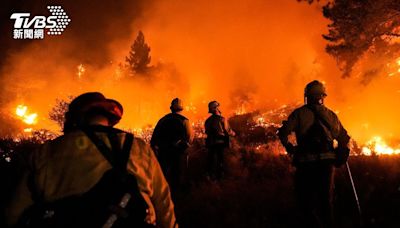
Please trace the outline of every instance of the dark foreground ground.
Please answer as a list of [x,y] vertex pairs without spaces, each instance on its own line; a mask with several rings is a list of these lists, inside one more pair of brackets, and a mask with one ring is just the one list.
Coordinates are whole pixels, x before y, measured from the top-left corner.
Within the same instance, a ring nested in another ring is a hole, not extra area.
[[[241,147],[230,151],[227,155],[227,168],[226,179],[219,183],[211,182],[200,176],[205,172],[205,150],[198,150],[192,153],[189,169],[190,190],[185,193],[181,193],[176,201],[176,205],[180,223],[185,227],[298,227],[297,218],[293,195],[293,184],[292,180],[294,171],[287,156],[271,154],[275,149],[273,144],[268,144],[259,149],[245,148]],[[358,156],[350,158],[349,162],[360,199],[363,227],[400,227],[400,156],[387,156],[375,157]],[[335,193],[335,207],[337,227],[359,227],[360,221],[356,204],[346,167],[336,170]]]
[[[184,188],[176,196],[176,209],[181,227],[284,227],[298,227],[293,194],[293,187],[292,178],[294,170],[290,165],[289,157],[282,155],[273,155],[276,150],[276,143],[272,142],[257,147],[247,147],[236,145],[226,154],[226,172],[225,179],[218,183],[207,180],[205,166],[206,151],[201,145],[201,140],[190,149],[190,156]],[[350,158],[349,162],[352,169],[354,180],[358,191],[363,214],[362,219],[364,227],[400,227],[400,156],[387,156],[375,157],[358,156]],[[337,227],[359,227],[359,219],[356,204],[346,169],[344,167],[336,170],[335,197]],[[27,142],[19,145],[11,155],[12,160],[7,162],[7,154],[3,151],[0,156],[0,176],[1,180],[0,197],[0,203],[2,207],[11,193],[24,165],[24,155],[30,151],[34,143]],[[11,148],[16,146],[10,142],[1,141],[2,147]]]

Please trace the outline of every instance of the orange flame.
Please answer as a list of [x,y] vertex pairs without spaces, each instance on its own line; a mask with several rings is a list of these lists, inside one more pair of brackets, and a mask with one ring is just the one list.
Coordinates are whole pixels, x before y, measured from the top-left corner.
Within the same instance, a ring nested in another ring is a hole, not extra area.
[[247,113],[247,111],[243,103],[242,105],[241,105],[234,111],[235,115],[242,115]]
[[38,114],[36,113],[28,113],[28,107],[24,105],[18,105],[15,112],[18,117],[25,123],[29,125],[33,125],[37,123],[38,119],[37,121]]
[[400,149],[398,148],[393,148],[387,145],[387,143],[379,136],[375,136],[370,140],[368,141],[364,147],[362,147],[362,154],[369,156],[374,154],[377,155],[400,155]]
[[85,68],[83,64],[79,64],[81,65],[78,65],[77,70],[78,68],[78,73],[77,74],[79,79],[81,79],[83,74],[84,74],[85,70]]

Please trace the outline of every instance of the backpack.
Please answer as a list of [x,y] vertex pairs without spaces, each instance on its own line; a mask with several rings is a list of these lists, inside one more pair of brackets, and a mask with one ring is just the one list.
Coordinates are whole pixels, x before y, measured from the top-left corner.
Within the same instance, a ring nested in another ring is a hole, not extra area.
[[63,228],[80,227],[155,227],[145,222],[145,218],[148,212],[148,206],[139,191],[136,178],[127,172],[126,166],[134,138],[132,134],[127,133],[125,141],[122,149],[118,149],[117,145],[118,141],[117,132],[123,132],[112,128],[99,128],[106,131],[112,145],[112,151],[107,147],[103,141],[96,136],[95,131],[100,129],[82,129],[92,141],[107,160],[111,163],[112,167],[110,170],[106,171],[98,183],[87,192],[80,195],[69,196],[52,202],[46,202],[36,198],[34,205],[25,211],[17,227],[59,227]]
[[170,113],[160,120],[155,129],[153,135],[152,139],[152,143],[158,146],[162,150],[173,150],[181,152],[188,148],[187,137],[188,139],[185,126],[183,121],[188,120],[183,116],[179,114],[174,113]]
[[299,151],[304,153],[317,154],[325,153],[333,151],[333,141],[330,139],[332,138],[325,129],[326,127],[330,133],[331,129],[329,124],[313,107],[307,107],[312,111],[314,115],[314,122],[310,127],[305,134],[299,141]]
[[[226,148],[230,147],[230,141],[229,134],[227,130],[222,116],[216,115],[212,115],[206,120],[205,124],[205,128],[207,136],[206,141],[206,145],[207,147],[220,146]],[[223,135],[220,134],[219,130],[222,130]]]

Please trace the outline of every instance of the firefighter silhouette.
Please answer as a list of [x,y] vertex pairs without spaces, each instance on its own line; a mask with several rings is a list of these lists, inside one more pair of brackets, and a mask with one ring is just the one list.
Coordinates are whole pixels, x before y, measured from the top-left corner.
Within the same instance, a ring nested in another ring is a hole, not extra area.
[[117,101],[105,98],[103,94],[96,92],[89,92],[79,96],[70,103],[65,118],[63,135],[42,145],[37,151],[33,151],[29,158],[29,167],[21,181],[15,194],[7,208],[7,221],[10,226],[15,225],[19,220],[20,227],[114,227],[113,225],[120,227],[154,227],[155,222],[160,227],[177,227],[173,203],[171,199],[169,188],[154,154],[149,146],[142,140],[127,132],[114,128],[123,116],[123,106]]
[[[346,131],[339,120],[336,114],[324,105],[324,100],[327,96],[325,86],[320,82],[315,80],[307,84],[304,92],[305,104],[293,111],[278,132],[279,137],[288,154],[292,156],[293,164],[296,168],[294,183],[297,202],[304,227],[333,227],[333,201],[334,166],[338,167],[344,164],[347,160],[349,153],[348,143],[350,138]],[[289,142],[288,137],[293,131],[296,136],[297,145],[294,145]]]
[[176,98],[172,100],[170,108],[171,112],[160,119],[155,128],[150,142],[151,146],[155,152],[160,163],[162,169],[171,188],[171,191],[174,197],[176,192],[181,186],[183,172],[185,161],[187,158],[186,149],[189,147],[193,140],[193,135],[190,123],[186,117],[182,115],[183,107],[182,99]]
[[219,109],[220,104],[216,101],[211,101],[208,105],[209,113],[211,114],[205,123],[205,131],[207,135],[206,142],[206,146],[208,150],[207,166],[210,178],[214,180],[219,180],[223,177],[224,171],[224,153],[225,149],[229,147],[229,136],[234,136],[235,134],[230,127],[228,123],[225,118],[221,115],[221,111]]

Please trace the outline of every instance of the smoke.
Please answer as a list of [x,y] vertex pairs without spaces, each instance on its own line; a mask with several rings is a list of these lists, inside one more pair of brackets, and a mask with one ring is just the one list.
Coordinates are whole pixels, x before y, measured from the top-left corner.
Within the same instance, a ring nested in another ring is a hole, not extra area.
[[[374,65],[364,61],[360,70],[354,69],[354,78],[343,79],[334,59],[325,52],[326,42],[321,35],[326,34],[328,21],[322,16],[321,5],[315,4],[309,5],[290,0],[282,1],[264,1],[258,0],[249,2],[237,1],[170,1],[159,2],[145,12],[145,17],[138,24],[149,37],[149,42],[155,51],[152,56],[172,60],[186,77],[191,87],[189,99],[202,106],[198,108],[200,113],[206,113],[206,102],[219,99],[224,115],[230,115],[244,106],[249,111],[260,109],[267,109],[285,104],[302,103],[304,86],[312,80],[316,79],[326,82],[329,95],[326,100],[326,105],[337,112],[344,125],[355,139],[364,142],[374,135],[381,135],[388,139],[393,139],[400,131],[400,126],[396,124],[400,109],[396,108],[400,105],[399,92],[400,80],[395,77],[387,78],[387,72],[372,72],[375,76],[366,84],[365,75],[357,75]],[[387,64],[382,59],[378,64]]]
[[[9,115],[13,113],[17,103],[24,103],[40,114],[42,127],[54,128],[51,122],[47,121],[47,114],[57,97],[75,96],[84,91],[101,89],[99,82],[101,78],[105,80],[109,75],[109,69],[113,64],[113,45],[120,42],[126,43],[133,33],[132,22],[141,16],[143,1],[103,1],[100,5],[90,0],[78,1],[43,1],[35,0],[26,2],[14,1],[5,3],[2,19],[1,27],[5,34],[3,38],[5,51],[0,53],[0,78],[3,88],[0,93],[3,115]],[[9,19],[11,14],[17,12],[30,12],[32,17],[38,15],[48,15],[47,5],[61,5],[72,21],[61,36],[54,37],[46,36],[44,40],[13,40],[12,35],[13,21]],[[80,63],[88,67],[84,82],[76,81],[77,67]],[[129,46],[124,50],[127,54]],[[150,0],[145,3],[150,5]]]
[[[241,1],[160,1],[144,13],[145,17],[138,24],[149,37],[149,42],[154,50],[153,57],[173,60],[178,67],[187,78],[192,88],[190,98],[197,103],[205,103],[214,99],[219,100],[227,113],[232,114],[234,110],[244,103],[250,111],[302,100],[302,90],[306,82],[315,78],[324,79],[323,65],[325,61],[333,62],[324,52],[325,43],[321,36],[325,32],[328,21],[324,20],[318,6],[311,6],[288,0],[289,1],[253,1],[249,3]],[[206,105],[199,108],[202,112],[206,114]]]
[[[320,4],[309,5],[292,0],[276,1],[268,0],[242,1],[238,0],[206,1],[195,0],[191,1],[176,0],[158,1],[104,1],[100,4],[86,1],[60,3],[71,18],[71,23],[62,36],[47,38],[43,41],[12,41],[10,28],[6,54],[0,57],[2,65],[0,79],[4,87],[1,93],[2,113],[12,113],[17,104],[25,103],[42,118],[37,125],[52,129],[58,128],[48,120],[47,115],[57,98],[64,98],[70,95],[75,96],[87,91],[99,91],[120,101],[125,107],[124,117],[119,127],[136,128],[155,124],[158,119],[169,110],[169,102],[176,97],[182,98],[191,111],[184,112],[193,120],[204,119],[207,115],[207,103],[212,100],[219,100],[224,115],[230,116],[240,109],[247,111],[264,110],[287,104],[303,102],[303,87],[310,81],[316,79],[326,82],[328,92],[327,105],[338,112],[343,124],[356,139],[366,140],[375,133],[390,136],[400,132],[400,128],[393,124],[400,112],[392,107],[399,105],[398,82],[397,78],[375,77],[366,85],[361,84],[362,76],[343,80],[333,58],[325,53],[326,42],[321,35],[326,34],[328,21],[323,18]],[[143,31],[146,41],[151,47],[152,64],[155,70],[149,80],[138,78],[118,79],[118,64],[123,62],[139,30]],[[47,3],[32,1],[12,10],[46,14]],[[80,80],[77,76],[77,67],[81,64],[86,68]]]

